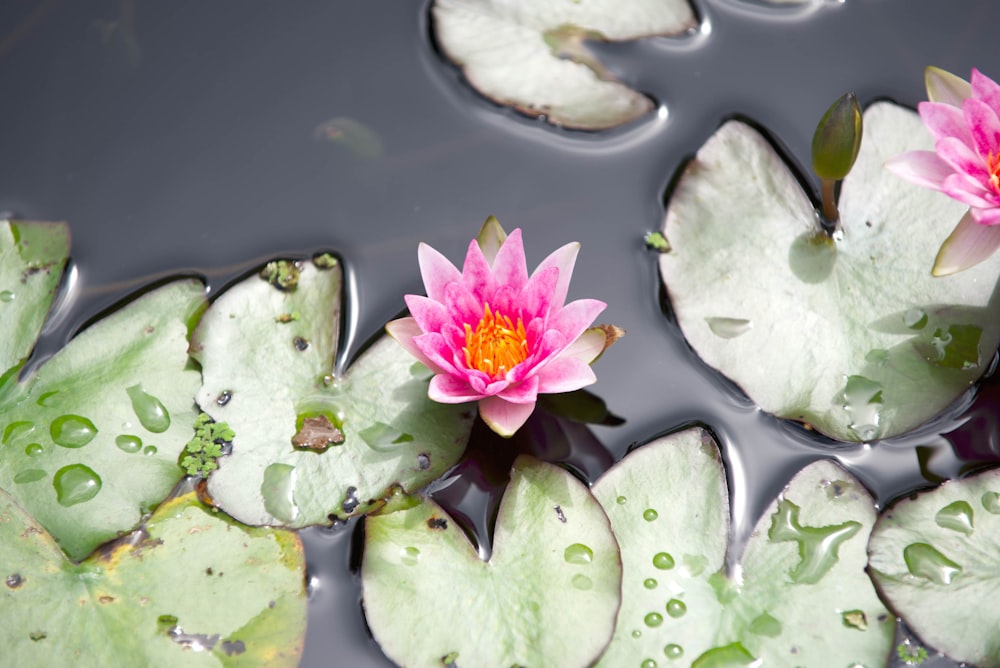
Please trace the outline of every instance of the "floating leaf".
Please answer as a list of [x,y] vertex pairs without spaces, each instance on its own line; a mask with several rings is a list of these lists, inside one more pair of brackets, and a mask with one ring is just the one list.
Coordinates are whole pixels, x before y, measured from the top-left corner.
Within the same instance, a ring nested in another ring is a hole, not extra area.
[[725,558],[729,534],[728,492],[717,446],[704,430],[691,429],[662,438],[630,453],[593,485],[593,492],[607,512],[622,552],[622,605],[613,642],[599,663],[602,667],[652,665],[667,659],[684,659],[680,664],[699,666],[776,665],[829,666],[882,665],[891,647],[895,622],[881,604],[865,572],[867,536],[876,517],[872,498],[857,481],[833,463],[819,461],[800,471],[762,516],[748,542],[739,571],[726,575]]
[[585,40],[626,40],[655,35],[673,35],[693,29],[697,21],[687,0],[603,0],[579,2],[568,0],[436,0],[433,6],[433,27],[437,40],[448,57],[462,68],[470,84],[485,96],[531,116],[544,116],[549,122],[571,128],[597,130],[628,123],[654,108],[650,99],[618,82],[586,48]]
[[199,281],[182,279],[152,290],[86,329],[6,398],[0,408],[0,487],[8,490],[55,538],[72,559],[82,559],[98,545],[134,528],[143,514],[165,498],[183,474],[176,461],[190,437],[196,413],[191,400],[199,386],[200,373],[190,367],[187,336],[190,322],[205,303],[203,286]]
[[[210,474],[209,491],[214,500],[231,515],[248,524],[272,524],[299,527],[361,514],[375,508],[399,485],[410,491],[425,485],[456,463],[468,439],[475,412],[467,406],[438,404],[427,399],[428,375],[413,368],[413,358],[385,335],[375,342],[341,379],[332,377],[340,317],[341,270],[338,263],[324,262],[321,270],[311,262],[293,263],[272,263],[274,271],[251,277],[229,288],[206,312],[194,335],[193,354],[201,363],[204,381],[196,399],[204,411],[233,430],[232,454],[216,459],[219,468]],[[273,277],[295,275],[294,285]],[[282,319],[285,313],[296,313],[296,318]]]
[[362,580],[366,618],[375,638],[391,659],[406,666],[551,666],[590,666],[610,639],[620,599],[621,567],[617,546],[603,511],[583,484],[558,467],[524,456],[516,460],[497,518],[491,559],[484,563],[460,527],[434,502],[428,499],[409,509],[366,518]]
[[18,222],[0,221],[0,328],[0,387],[10,374],[16,372],[33,347],[58,286],[69,252],[69,228],[63,223]]
[[304,640],[307,607],[304,586],[305,559],[299,539],[292,532],[244,527],[199,505],[193,493],[167,502],[137,531],[77,564],[68,560],[48,534],[9,496],[0,490],[0,605],[5,612],[0,634],[5,664],[18,666],[73,665],[111,666],[126,663],[147,666],[297,665]]
[[993,470],[968,478],[950,481],[930,491],[899,501],[883,514],[873,532],[869,547],[872,576],[893,609],[904,618],[906,624],[926,642],[955,659],[984,667],[1000,665],[1000,637],[996,633],[1000,620],[995,603],[1000,574],[997,569],[997,556],[1000,552],[1000,470]]
[[[663,231],[673,250],[660,256],[661,271],[676,318],[688,341],[703,360],[735,381],[759,406],[784,418],[805,421],[832,437],[856,442],[888,437],[911,430],[944,409],[984,373],[1000,339],[1000,325],[994,288],[1000,268],[1000,255],[960,275],[935,279],[929,273],[941,241],[963,213],[962,205],[937,193],[911,185],[881,168],[887,157],[932,144],[917,114],[885,102],[870,106],[864,116],[865,135],[856,164],[843,183],[840,205],[842,233],[831,239],[818,229],[816,212],[794,176],[763,137],[747,125],[733,120],[718,130],[687,167],[671,197]],[[748,323],[738,336],[719,335],[719,318]]]

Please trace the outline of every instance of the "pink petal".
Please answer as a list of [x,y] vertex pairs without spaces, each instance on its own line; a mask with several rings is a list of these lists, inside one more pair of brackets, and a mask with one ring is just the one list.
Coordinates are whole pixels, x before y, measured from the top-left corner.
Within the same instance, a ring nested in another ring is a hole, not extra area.
[[419,361],[436,373],[442,373],[443,369],[428,358],[414,342],[414,338],[423,334],[420,328],[412,317],[405,317],[387,323],[386,328],[387,333],[395,339],[402,347]]
[[528,369],[528,375],[533,375],[535,369],[541,364],[554,357],[564,350],[572,341],[566,337],[556,329],[549,329],[544,332],[540,339],[536,342],[529,359],[531,363],[525,365]]
[[477,393],[462,379],[447,375],[436,375],[431,379],[428,391],[429,398],[440,403],[454,404],[480,400],[483,396]]
[[431,368],[441,373],[452,374],[459,373],[454,363],[454,356],[450,348],[442,335],[438,333],[427,333],[412,339],[414,345],[428,362]]
[[483,301],[479,298],[462,283],[452,283],[447,286],[444,300],[445,306],[451,317],[452,321],[458,324],[469,324],[474,330],[483,317],[484,311]]
[[971,212],[977,223],[981,226],[995,226],[1000,224],[1000,207],[995,205],[989,208],[972,208]]
[[502,391],[496,394],[497,396],[512,403],[521,404],[534,404],[537,399],[539,384],[539,379],[533,376],[519,383],[514,383],[510,384]]
[[988,259],[1000,246],[1000,225],[985,225],[977,223],[971,211],[965,214],[956,227],[942,245],[935,260],[932,274],[939,277],[953,274],[967,269]]
[[514,229],[500,248],[492,265],[493,274],[499,286],[508,285],[519,290],[527,283],[528,279],[526,260],[523,246],[521,229]]
[[474,239],[469,245],[462,271],[462,284],[469,293],[481,304],[487,301],[492,295],[496,288],[496,282],[491,268],[477,243]]
[[549,362],[539,371],[537,377],[539,381],[538,392],[543,393],[559,393],[573,391],[596,382],[596,376],[588,363],[576,357],[567,356],[563,355]]
[[922,102],[917,105],[920,116],[935,140],[947,137],[955,137],[961,140],[968,146],[973,147],[972,139],[966,117],[962,109],[947,104],[930,102]]
[[982,101],[997,113],[1000,113],[1000,86],[994,81],[980,72],[978,69],[973,68],[971,75],[971,83],[972,97]]
[[931,151],[911,151],[892,157],[883,164],[888,170],[900,177],[915,184],[933,189],[940,190],[945,178],[953,174],[954,170],[935,153]]
[[531,276],[517,300],[522,319],[527,320],[539,317],[543,318],[550,314],[552,305],[552,297],[559,278],[559,271],[554,267],[550,267],[542,271],[537,271]]
[[534,404],[517,404],[506,401],[499,397],[487,397],[479,401],[479,408],[480,414],[486,424],[495,432],[504,437],[510,437],[527,421],[534,409]]
[[426,297],[415,295],[406,295],[404,299],[413,318],[423,332],[440,331],[444,323],[451,322],[452,318],[443,304]]
[[568,357],[572,357],[580,360],[588,364],[592,363],[604,351],[607,340],[607,336],[603,330],[595,327],[587,330],[563,351],[559,356],[560,359]]
[[580,247],[579,243],[574,242],[565,245],[553,252],[542,261],[533,273],[537,274],[551,267],[556,267],[558,271],[558,280],[551,296],[551,309],[561,308],[565,303],[572,274]]
[[596,318],[606,307],[606,303],[592,299],[581,299],[570,303],[549,319],[548,326],[561,332],[568,341],[574,341],[593,323]]
[[944,138],[936,142],[935,149],[939,157],[952,167],[955,171],[969,176],[978,183],[984,183],[988,181],[989,175],[985,167],[984,162],[971,148],[956,138]]
[[956,107],[961,107],[963,101],[972,96],[972,89],[970,83],[957,76],[942,69],[934,67],[927,67],[925,71],[925,83],[929,100],[947,104]]
[[991,200],[986,198],[987,194],[981,186],[970,184],[967,178],[959,174],[954,174],[946,178],[942,186],[942,191],[952,198],[967,205],[979,208],[988,208],[995,205]]
[[445,286],[449,283],[461,280],[461,275],[457,268],[444,256],[426,243],[420,243],[418,247],[418,261],[425,290],[429,298],[436,301],[443,301]]
[[976,99],[968,99],[963,106],[963,111],[973,139],[975,147],[981,158],[985,159],[989,156],[997,155],[1000,144],[1000,123],[995,112],[985,103]]

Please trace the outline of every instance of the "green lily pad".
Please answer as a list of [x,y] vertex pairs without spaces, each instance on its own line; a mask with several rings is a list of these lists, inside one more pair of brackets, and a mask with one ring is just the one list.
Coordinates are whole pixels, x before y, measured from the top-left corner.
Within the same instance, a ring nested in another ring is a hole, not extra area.
[[874,529],[869,546],[872,577],[891,606],[923,640],[953,658],[983,667],[1000,666],[1000,637],[997,633],[1000,619],[995,603],[1000,577],[996,558],[1000,551],[1000,470],[992,470],[966,479],[949,481],[934,489],[900,501],[883,513]]
[[83,331],[30,377],[6,396],[0,407],[0,487],[6,489],[51,533],[71,558],[80,560],[100,544],[132,529],[145,513],[167,496],[183,474],[176,461],[191,435],[195,414],[192,399],[199,386],[200,373],[191,367],[187,352],[189,325],[205,303],[203,284],[195,280],[180,280],[152,290]]
[[940,279],[930,274],[940,244],[965,211],[961,204],[930,190],[912,185],[882,169],[885,159],[907,150],[931,147],[931,138],[915,113],[888,103],[872,105],[864,115],[865,135],[855,167],[843,183],[839,207],[843,229],[831,238],[818,230],[816,210],[787,166],[758,131],[741,122],[729,121],[709,139],[683,173],[670,199],[663,231],[672,250],[660,256],[660,269],[676,318],[687,339],[701,358],[737,383],[760,407],[781,417],[807,422],[823,433],[842,440],[865,441],[897,435],[913,429],[943,410],[985,372],[1000,340],[1000,328],[995,287],[1000,269],[1000,255],[966,272]]
[[304,586],[304,555],[297,535],[279,530],[244,527],[200,505],[192,493],[161,505],[139,531],[111,545],[78,564],[69,561],[49,535],[9,496],[0,490],[0,605],[5,612],[0,634],[5,664],[21,666],[66,665],[110,666],[123,664],[157,666],[297,665],[304,640],[307,607]]
[[209,478],[209,493],[222,508],[244,523],[300,527],[358,515],[376,508],[398,487],[410,492],[432,481],[457,462],[467,442],[476,411],[468,406],[436,404],[426,396],[430,374],[390,337],[380,337],[340,379],[332,376],[339,328],[341,289],[341,267],[327,259],[319,263],[271,263],[271,271],[231,286],[206,312],[194,335],[192,354],[202,363],[203,383],[196,400],[204,411],[233,430],[232,453],[217,460],[219,467]]
[[463,531],[438,505],[428,498],[407,509],[366,517],[362,579],[365,615],[374,636],[390,659],[407,666],[588,666],[596,659],[611,637],[620,600],[621,564],[617,546],[603,511],[583,484],[560,468],[523,455],[516,460],[497,518],[491,559],[483,561]]
[[0,324],[0,385],[19,369],[33,347],[58,286],[69,252],[69,231],[65,223],[13,222],[0,220]]
[[673,665],[716,666],[760,665],[821,666],[883,665],[891,647],[895,621],[881,604],[866,573],[866,540],[875,518],[874,503],[865,489],[839,466],[826,461],[815,462],[798,473],[762,516],[749,540],[738,569],[727,575],[724,565],[729,533],[728,493],[717,446],[703,429],[691,429],[662,438],[632,452],[595,483],[592,491],[607,512],[623,555],[622,604],[614,639],[598,665],[605,666]]
[[675,35],[695,28],[696,18],[687,0],[587,0],[436,0],[432,8],[434,33],[445,54],[462,69],[469,83],[484,96],[532,116],[544,116],[550,123],[576,129],[599,130],[627,123],[653,110],[653,101],[621,83],[589,52],[583,40],[627,40],[656,35]]

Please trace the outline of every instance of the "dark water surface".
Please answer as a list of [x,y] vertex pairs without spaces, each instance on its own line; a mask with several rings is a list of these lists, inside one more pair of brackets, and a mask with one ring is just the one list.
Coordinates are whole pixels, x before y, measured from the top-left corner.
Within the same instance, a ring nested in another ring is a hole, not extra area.
[[[743,542],[765,506],[798,468],[819,457],[836,456],[873,490],[881,504],[928,484],[915,453],[920,445],[936,475],[955,476],[965,461],[998,458],[997,380],[918,433],[869,447],[834,445],[767,416],[694,356],[661,308],[655,255],[644,249],[642,235],[662,223],[664,190],[676,170],[728,116],[744,115],[768,129],[800,164],[807,164],[814,124],[834,98],[853,89],[864,104],[885,97],[913,107],[923,96],[923,68],[931,63],[967,77],[971,66],[1000,77],[1000,5],[990,0],[844,0],[779,11],[741,0],[696,0],[703,27],[698,34],[597,47],[602,58],[622,79],[656,98],[661,110],[627,129],[600,134],[566,132],[490,104],[465,86],[458,72],[436,55],[428,31],[428,1],[265,2],[257,0],[163,1],[4,0],[0,5],[0,156],[0,209],[24,218],[68,220],[74,237],[69,295],[44,333],[33,364],[52,354],[91,318],[157,277],[192,272],[206,277],[214,293],[264,259],[331,248],[344,256],[349,273],[351,307],[341,367],[403,307],[402,294],[422,291],[415,256],[418,241],[426,241],[457,262],[486,215],[496,214],[507,229],[523,227],[530,266],[567,240],[583,242],[570,296],[599,298],[610,305],[600,320],[624,327],[629,334],[598,362],[595,390],[625,424],[574,431],[568,462],[593,477],[634,444],[696,421],[708,425],[721,440],[732,485],[735,539]],[[357,576],[351,572],[352,525],[304,531],[312,592],[304,666],[388,666],[364,628]],[[378,134],[383,157],[368,160],[313,134],[316,127],[334,117],[352,117]],[[485,500],[462,500],[454,485],[438,492],[442,499],[468,505],[471,524],[486,524]]]

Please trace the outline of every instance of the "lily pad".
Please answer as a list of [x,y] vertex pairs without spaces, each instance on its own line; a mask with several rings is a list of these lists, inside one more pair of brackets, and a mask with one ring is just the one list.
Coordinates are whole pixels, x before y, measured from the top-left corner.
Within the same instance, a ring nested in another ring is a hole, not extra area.
[[596,659],[611,637],[620,600],[621,564],[617,546],[603,511],[584,485],[560,468],[523,455],[516,460],[497,518],[491,559],[484,562],[459,526],[433,501],[426,499],[407,509],[366,518],[362,578],[365,613],[373,635],[389,658],[405,666],[588,666]]
[[195,280],[180,280],[152,290],[83,331],[33,375],[8,393],[0,406],[0,487],[6,489],[52,534],[71,558],[82,559],[98,545],[136,527],[141,517],[164,498],[183,476],[176,460],[191,436],[195,414],[192,399],[199,386],[200,373],[191,367],[187,352],[189,325],[205,303],[203,284]]
[[627,40],[656,35],[673,35],[694,29],[697,20],[687,0],[587,0],[436,0],[432,8],[434,33],[445,54],[460,67],[471,85],[488,98],[532,116],[544,116],[550,123],[576,129],[599,130],[631,122],[654,108],[651,100],[618,81],[588,50],[583,40]]
[[851,442],[896,436],[920,425],[952,403],[986,371],[1000,340],[1000,323],[995,286],[1000,269],[1000,255],[968,271],[941,279],[930,275],[940,243],[964,213],[964,206],[935,192],[909,184],[881,167],[886,159],[907,150],[931,147],[931,138],[915,113],[886,102],[872,105],[864,115],[865,135],[855,167],[843,183],[840,205],[842,229],[830,238],[820,231],[815,208],[783,160],[757,131],[740,121],[727,122],[708,140],[685,170],[671,196],[663,230],[672,250],[660,256],[661,272],[675,316],[688,341],[703,360],[733,380],[762,408],[784,418],[806,422],[829,436]]
[[201,506],[193,493],[170,501],[159,508],[140,530],[76,564],[68,560],[50,536],[9,496],[0,490],[0,602],[5,616],[0,631],[5,663],[18,666],[73,665],[113,666],[123,664],[150,666],[297,665],[306,629],[305,558],[297,535],[278,530],[243,527]]
[[866,540],[875,518],[874,503],[865,489],[839,466],[826,461],[815,462],[798,473],[756,525],[738,568],[726,574],[725,558],[729,534],[728,492],[717,446],[703,429],[691,429],[659,439],[630,453],[593,485],[593,492],[607,512],[621,549],[623,566],[622,605],[614,638],[599,666],[651,666],[673,658],[694,666],[782,665],[821,666],[883,665],[891,647],[895,621],[881,604],[866,573]]
[[63,223],[18,222],[0,221],[0,324],[0,385],[19,369],[33,347],[58,286],[69,252],[69,228]]
[[1000,470],[992,470],[966,479],[949,481],[932,490],[898,502],[881,516],[873,532],[869,546],[871,575],[888,602],[922,640],[955,659],[984,667],[1000,665],[1000,618],[995,603],[1000,577],[997,567],[997,556],[1000,552]]
[[341,272],[339,264],[322,255],[318,263],[272,262],[261,276],[252,276],[229,288],[206,312],[193,337],[192,354],[202,363],[203,383],[196,400],[203,410],[233,430],[232,453],[218,459],[219,468],[209,478],[209,493],[222,508],[244,523],[300,527],[358,515],[380,506],[396,487],[411,492],[440,476],[458,460],[467,442],[476,411],[467,406],[437,404],[426,397],[430,373],[387,335],[377,339],[341,379],[333,376],[341,306]]

